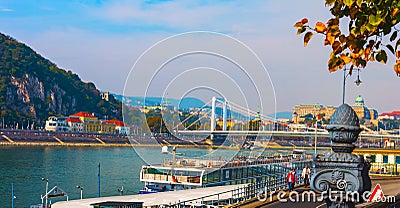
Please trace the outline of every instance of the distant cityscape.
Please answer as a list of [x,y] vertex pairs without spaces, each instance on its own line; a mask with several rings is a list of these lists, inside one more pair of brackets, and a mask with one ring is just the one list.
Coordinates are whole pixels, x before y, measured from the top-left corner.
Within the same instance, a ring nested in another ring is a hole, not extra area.
[[[45,126],[36,128],[54,132],[88,133],[103,134],[111,134],[126,135],[143,131],[148,127],[151,132],[168,133],[171,126],[166,127],[162,117],[162,112],[177,112],[179,116],[180,121],[190,118],[187,122],[182,124],[185,128],[189,126],[193,130],[205,130],[210,128],[210,118],[204,110],[196,106],[191,108],[179,109],[175,105],[171,105],[167,100],[160,104],[156,103],[150,106],[129,106],[137,112],[132,116],[136,119],[136,123],[131,122],[130,118],[124,122],[120,120],[112,119],[107,119],[106,115],[103,120],[91,112],[78,112],[68,116],[51,116],[45,121]],[[227,117],[227,130],[277,130],[296,129],[300,125],[310,127],[316,124],[323,126],[329,123],[330,118],[336,109],[334,106],[325,106],[321,104],[301,104],[293,107],[292,112],[292,118],[277,118],[275,123],[268,120],[263,120],[260,116],[255,116],[247,120],[231,117]],[[363,97],[359,95],[352,106],[360,120],[360,123],[367,128],[375,130],[398,130],[400,126],[400,111],[384,112],[379,114],[376,108],[367,106]],[[221,130],[223,124],[222,117],[216,116],[216,130]],[[108,91],[100,94],[103,100],[108,101],[109,95]],[[12,129],[24,129],[24,126],[17,123]],[[35,129],[34,123],[28,124],[25,129]],[[148,125],[143,125],[146,121]]]
[[[356,98],[354,103],[352,106],[353,110],[355,111],[359,119],[361,124],[372,129],[379,129],[390,130],[399,128],[400,118],[400,111],[385,112],[380,114],[378,112],[375,108],[367,106],[365,103],[364,99],[361,95]],[[337,107],[331,106],[326,106],[326,107],[321,104],[300,104],[293,107],[292,112],[292,119],[293,123],[298,124],[311,124],[317,122],[321,122],[321,124],[328,124],[331,116],[335,111]]]

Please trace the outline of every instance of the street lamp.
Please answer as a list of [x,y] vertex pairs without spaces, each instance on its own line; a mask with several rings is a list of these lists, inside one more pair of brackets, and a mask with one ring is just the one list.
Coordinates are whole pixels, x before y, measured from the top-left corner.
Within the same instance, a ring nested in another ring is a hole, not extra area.
[[[48,202],[48,179],[46,178],[41,178],[41,181],[45,181],[46,183],[46,187],[45,192],[46,190],[45,195],[45,207],[47,208]],[[43,197],[42,199],[42,205],[43,203]]]
[[120,194],[120,196],[122,196],[124,191],[123,185],[120,190],[119,188],[118,191]]
[[[342,104],[344,104],[345,100],[345,90],[346,80],[348,76],[351,76],[350,72],[348,73],[346,73],[347,69],[346,68],[346,64],[343,70],[344,72],[343,81],[343,85],[342,100]],[[360,69],[357,69],[358,73],[356,81],[354,82],[358,87],[362,82],[359,77],[359,75]]]
[[357,78],[355,82],[354,82],[358,87],[362,82],[359,77],[359,75],[360,69],[357,69],[357,74],[358,72],[357,77]]
[[78,189],[80,189],[80,198],[82,201],[83,197],[83,187],[78,185],[78,186],[75,187]]
[[12,208],[14,208],[14,201],[16,197],[14,194],[14,185],[12,182]]
[[315,127],[315,137],[314,141],[315,139],[314,144],[314,153],[316,156],[317,152],[317,132],[318,128],[317,121],[318,121],[316,118]]

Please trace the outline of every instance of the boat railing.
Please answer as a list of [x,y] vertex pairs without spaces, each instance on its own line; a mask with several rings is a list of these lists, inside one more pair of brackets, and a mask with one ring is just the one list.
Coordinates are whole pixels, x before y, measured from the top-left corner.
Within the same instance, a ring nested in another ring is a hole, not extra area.
[[201,168],[215,168],[243,166],[247,166],[267,164],[282,163],[292,163],[298,161],[304,161],[313,159],[311,155],[296,155],[291,154],[278,157],[268,157],[248,158],[244,157],[236,158],[232,161],[214,160],[196,159],[184,158],[175,159],[175,160],[168,158],[164,159],[164,166],[184,167]]
[[182,176],[178,175],[162,174],[143,174],[142,179],[143,180],[159,181],[171,183],[185,183],[200,184],[200,176]]
[[[272,177],[252,183],[247,184],[243,184],[243,186],[239,186],[231,190],[221,192],[204,196],[189,200],[184,201],[180,201],[160,206],[165,208],[176,207],[196,207],[215,206],[220,207],[218,206],[237,203],[245,201],[252,199],[258,199],[258,197],[264,197],[274,192],[288,188],[286,179],[286,175],[281,175],[276,177]],[[301,177],[299,177],[295,184],[300,184],[304,182]]]
[[224,165],[224,167],[246,166],[254,166],[266,164],[277,164],[275,163],[284,164],[289,164],[294,162],[311,160],[311,157],[306,157],[302,158],[298,157],[293,157],[291,154],[290,156],[286,156],[277,158],[272,157],[264,158],[260,158],[253,160],[238,160],[229,162]]
[[199,168],[207,168],[205,167],[212,168],[219,168],[223,166],[223,165],[227,163],[227,161],[217,160],[194,159],[189,158],[185,158],[173,159],[168,158],[164,159],[164,166],[184,167]]

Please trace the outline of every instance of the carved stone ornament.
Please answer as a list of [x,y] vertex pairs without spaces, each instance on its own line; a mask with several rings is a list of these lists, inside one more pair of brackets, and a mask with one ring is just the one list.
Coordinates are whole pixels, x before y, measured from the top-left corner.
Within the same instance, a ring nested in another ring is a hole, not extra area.
[[318,193],[320,193],[329,191],[334,191],[341,190],[351,192],[359,191],[360,188],[359,183],[357,176],[355,176],[353,172],[345,170],[335,169],[327,169],[317,173],[311,183],[312,187],[315,189],[312,189]]
[[335,143],[332,147],[333,152],[341,152],[350,153],[354,150],[355,146],[353,144],[358,138],[359,133],[363,130],[360,127],[359,120],[354,110],[347,104],[343,104],[337,109],[331,117],[330,122],[326,129],[329,131],[331,139]]
[[[337,108],[333,115],[331,117],[330,123],[327,128],[330,134],[331,139],[333,143],[332,147],[333,153],[329,153],[324,155],[316,155],[314,159],[313,168],[312,167],[313,173],[311,179],[310,186],[312,190],[318,193],[335,193],[333,199],[326,196],[327,208],[347,208],[354,207],[356,203],[361,202],[352,200],[348,201],[345,201],[341,198],[348,193],[352,193],[357,192],[361,194],[371,189],[371,181],[368,174],[369,174],[370,164],[366,161],[365,161],[363,156],[351,154],[355,147],[354,143],[358,138],[358,136],[362,129],[360,127],[359,120],[354,110],[348,104],[344,104]],[[345,193],[344,195],[336,194],[338,192]]]

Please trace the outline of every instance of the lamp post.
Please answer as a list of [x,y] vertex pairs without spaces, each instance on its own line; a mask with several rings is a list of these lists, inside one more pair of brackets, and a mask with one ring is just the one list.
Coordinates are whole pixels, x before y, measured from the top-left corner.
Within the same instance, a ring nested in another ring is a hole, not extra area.
[[[398,128],[398,134],[400,139],[400,122],[398,125],[399,130]],[[398,140],[397,140],[396,140],[395,139],[395,144],[396,144],[396,141],[397,141],[397,144],[398,142]],[[395,146],[394,149],[396,148],[396,145]]]
[[[45,207],[47,208],[48,202],[48,179],[46,178],[41,178],[41,180],[46,182],[45,197]],[[43,199],[42,202],[43,204]]]
[[99,186],[101,185],[100,180],[100,175],[101,177],[100,172],[100,163],[99,161],[98,168],[98,198],[100,198],[101,187]]
[[119,188],[118,191],[120,194],[120,196],[122,196],[124,191],[123,185],[120,190]]
[[359,75],[360,69],[357,69],[357,78],[354,83],[357,85],[355,86],[359,86],[362,82],[359,77]]
[[75,187],[78,189],[80,189],[80,198],[82,201],[83,197],[83,187],[78,185],[78,186]]
[[314,149],[314,153],[316,156],[317,152],[317,135],[318,125],[317,124],[318,120],[316,118],[315,127],[315,134]]
[[16,198],[14,194],[14,185],[12,182],[12,208],[14,208],[14,199]]
[[[343,70],[344,72],[343,79],[343,83],[342,98],[342,104],[344,104],[345,100],[345,90],[346,80],[348,76],[352,76],[351,75],[350,73],[346,73],[347,69],[346,68],[346,64]],[[357,78],[354,83],[358,86],[362,83],[362,82],[359,77],[359,75],[360,69],[357,69],[358,75],[357,73]]]
[[171,153],[168,151],[168,147],[167,146],[163,146],[162,148],[162,152],[160,153],[165,154],[172,154],[172,159],[171,172],[171,176],[172,182],[177,182],[175,181],[174,180],[175,176],[173,174],[176,163],[176,147],[174,146]]

